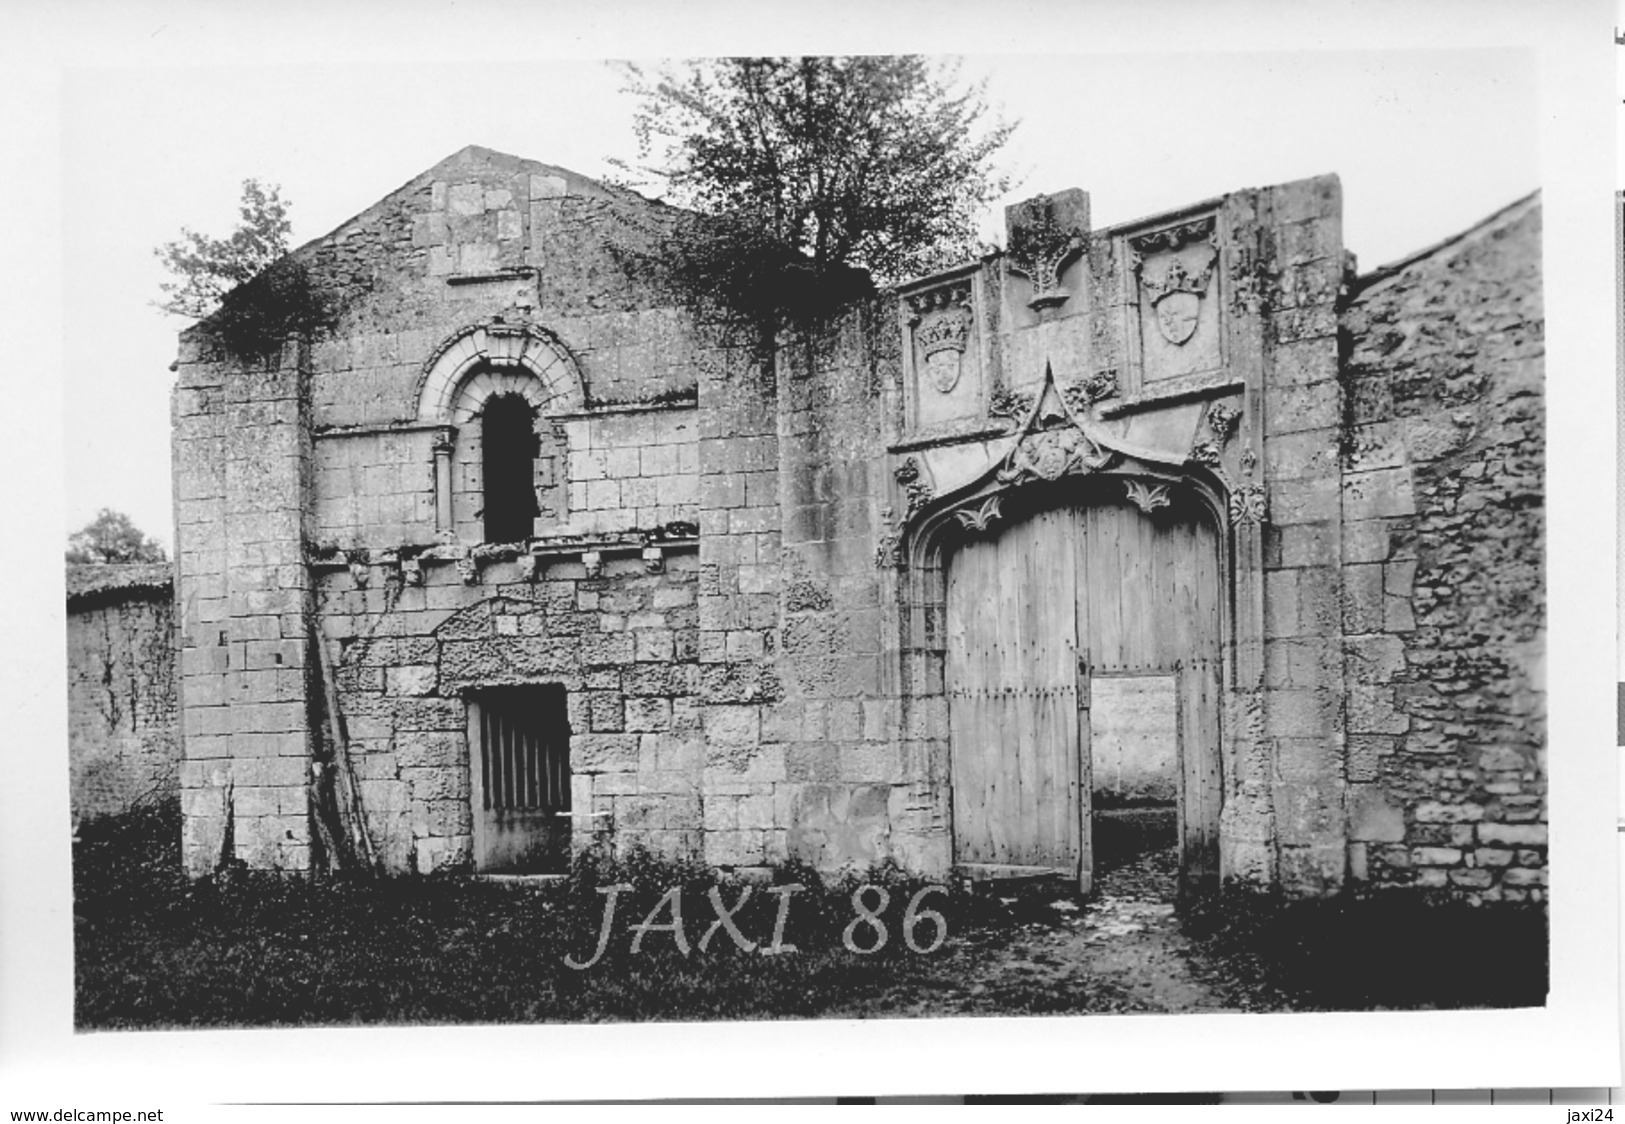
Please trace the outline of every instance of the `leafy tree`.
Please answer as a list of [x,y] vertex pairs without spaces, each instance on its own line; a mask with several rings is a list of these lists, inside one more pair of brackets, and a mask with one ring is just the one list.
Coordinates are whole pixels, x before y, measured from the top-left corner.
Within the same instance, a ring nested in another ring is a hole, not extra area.
[[641,169],[665,186],[672,201],[713,218],[706,237],[690,240],[686,264],[692,281],[717,288],[728,298],[782,310],[812,290],[838,287],[860,269],[885,284],[973,257],[978,212],[1010,189],[1010,179],[994,170],[993,158],[1016,127],[1001,120],[989,123],[984,83],[964,85],[955,66],[911,56],[737,58],[689,61],[652,72],[622,63],[628,91],[640,100],[634,119]]
[[65,560],[70,563],[162,563],[168,560],[162,546],[139,530],[127,515],[104,507],[94,519],[78,532],[69,537]]
[[285,254],[291,227],[278,185],[264,186],[256,178],[243,181],[239,226],[227,239],[218,239],[183,227],[180,239],[156,248],[155,252],[174,279],[160,284],[164,299],[156,303],[167,312],[199,320],[217,310],[226,293],[256,276]]

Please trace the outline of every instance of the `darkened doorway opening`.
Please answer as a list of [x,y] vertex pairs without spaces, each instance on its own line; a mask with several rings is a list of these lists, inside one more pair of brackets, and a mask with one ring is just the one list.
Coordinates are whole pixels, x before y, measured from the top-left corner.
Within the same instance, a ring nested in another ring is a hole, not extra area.
[[471,786],[476,867],[481,871],[511,873],[562,873],[568,869],[571,849],[571,780],[566,695],[561,685],[540,685],[489,689],[474,693],[468,700]]
[[521,395],[501,393],[487,400],[483,412],[481,435],[485,541],[495,543],[521,542],[531,537],[538,508],[535,492],[535,461],[538,454],[538,440],[535,433],[535,410]]

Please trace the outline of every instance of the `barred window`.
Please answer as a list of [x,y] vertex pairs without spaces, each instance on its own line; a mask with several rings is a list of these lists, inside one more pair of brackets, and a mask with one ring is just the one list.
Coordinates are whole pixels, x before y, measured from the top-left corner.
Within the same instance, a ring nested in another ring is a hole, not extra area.
[[490,689],[476,692],[469,701],[470,768],[477,866],[482,870],[543,873],[566,870],[570,857],[571,815],[571,779],[566,694],[560,685],[540,685]]

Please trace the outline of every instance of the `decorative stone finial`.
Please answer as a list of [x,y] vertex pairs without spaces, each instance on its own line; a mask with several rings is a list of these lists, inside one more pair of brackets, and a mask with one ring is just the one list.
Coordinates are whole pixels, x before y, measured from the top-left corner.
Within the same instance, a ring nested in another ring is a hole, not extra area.
[[1070,295],[1061,287],[1060,276],[1067,265],[1082,252],[1089,234],[1089,201],[1086,193],[1075,188],[1050,195],[1042,195],[1005,208],[1009,266],[1030,278],[1034,290],[1028,306],[1037,309],[1055,307],[1065,302]]

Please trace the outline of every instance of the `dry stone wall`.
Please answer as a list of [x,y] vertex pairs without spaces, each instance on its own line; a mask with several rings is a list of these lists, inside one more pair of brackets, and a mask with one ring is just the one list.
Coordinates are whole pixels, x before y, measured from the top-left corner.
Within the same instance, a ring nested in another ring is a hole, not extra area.
[[1356,875],[1375,882],[1453,888],[1482,900],[1539,898],[1546,883],[1546,764],[1544,682],[1544,490],[1543,327],[1538,200],[1521,202],[1455,241],[1366,280],[1345,317],[1346,460],[1343,552],[1345,644],[1351,680],[1348,704],[1351,862]]
[[175,630],[172,571],[168,565],[69,565],[67,583],[68,732],[70,755],[70,807],[77,823],[176,797],[179,746],[175,689]]

